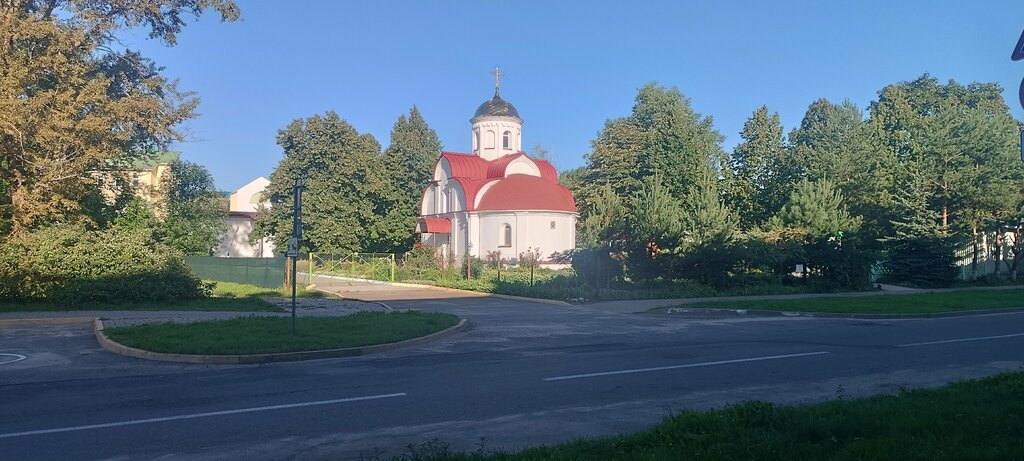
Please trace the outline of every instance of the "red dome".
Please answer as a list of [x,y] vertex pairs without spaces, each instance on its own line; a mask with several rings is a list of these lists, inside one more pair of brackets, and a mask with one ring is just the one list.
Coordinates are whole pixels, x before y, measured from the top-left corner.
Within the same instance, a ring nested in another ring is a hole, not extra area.
[[494,184],[485,190],[476,211],[532,210],[576,212],[576,207],[571,192],[562,186],[540,177],[520,174],[514,174],[505,178],[497,180]]

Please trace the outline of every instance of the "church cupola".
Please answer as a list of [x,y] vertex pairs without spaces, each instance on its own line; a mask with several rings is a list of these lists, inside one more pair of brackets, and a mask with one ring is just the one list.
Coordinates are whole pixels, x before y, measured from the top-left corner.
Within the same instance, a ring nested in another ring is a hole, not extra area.
[[523,121],[514,106],[500,97],[500,79],[502,74],[497,66],[494,71],[495,79],[495,92],[494,97],[480,105],[471,120],[473,136],[472,143],[472,152],[477,155],[487,160],[492,160],[522,151],[521,134]]

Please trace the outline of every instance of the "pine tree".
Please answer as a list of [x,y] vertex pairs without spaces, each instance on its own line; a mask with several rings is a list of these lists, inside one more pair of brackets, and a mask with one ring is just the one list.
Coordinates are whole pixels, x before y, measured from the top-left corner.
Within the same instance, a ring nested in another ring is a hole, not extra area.
[[748,229],[765,222],[780,209],[785,202],[796,176],[793,165],[787,157],[783,137],[783,130],[778,113],[769,114],[767,106],[763,106],[754,112],[744,125],[741,136],[744,141],[735,148],[731,158],[730,203],[739,210],[743,227]]
[[721,243],[730,242],[737,230],[739,219],[735,213],[725,204],[719,189],[717,179],[710,174],[706,174],[696,183],[692,185],[683,208],[681,219],[684,238],[683,248],[693,248],[708,245],[716,242]]
[[441,144],[435,131],[429,127],[416,107],[413,106],[407,118],[404,114],[396,121],[391,132],[391,142],[384,154],[385,163],[391,171],[395,187],[399,195],[398,207],[401,214],[399,226],[407,228],[409,232],[407,239],[395,248],[387,251],[403,252],[411,249],[413,242],[412,230],[420,210],[420,203],[424,189],[433,176],[433,169],[441,151]]
[[591,174],[588,182],[597,186],[608,184],[621,196],[628,197],[638,192],[644,179],[650,176],[658,176],[672,197],[681,198],[693,183],[710,169],[717,171],[722,166],[724,155],[720,145],[724,138],[714,129],[711,117],[701,115],[693,110],[688,99],[675,88],[669,89],[650,83],[639,89],[631,116],[608,121],[593,143],[593,150],[587,157],[588,170]]
[[841,193],[831,181],[824,179],[812,182],[805,179],[796,185],[788,201],[779,214],[772,218],[769,227],[777,229],[782,228],[800,229],[813,239],[832,236],[837,236],[858,231],[863,219],[858,216],[851,216],[847,210]]

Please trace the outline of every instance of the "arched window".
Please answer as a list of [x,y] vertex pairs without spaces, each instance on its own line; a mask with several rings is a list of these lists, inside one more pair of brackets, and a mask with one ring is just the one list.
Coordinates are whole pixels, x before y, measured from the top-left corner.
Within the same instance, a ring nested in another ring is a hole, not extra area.
[[495,147],[495,132],[493,131],[488,130],[486,133],[486,146],[484,146],[488,149],[494,149]]
[[480,134],[478,130],[474,130],[473,147],[473,151],[476,152],[479,150],[480,144]]
[[503,136],[502,145],[503,149],[510,149],[510,142],[511,132],[506,130],[503,134]]
[[512,226],[509,224],[503,224],[502,237],[500,247],[512,247]]

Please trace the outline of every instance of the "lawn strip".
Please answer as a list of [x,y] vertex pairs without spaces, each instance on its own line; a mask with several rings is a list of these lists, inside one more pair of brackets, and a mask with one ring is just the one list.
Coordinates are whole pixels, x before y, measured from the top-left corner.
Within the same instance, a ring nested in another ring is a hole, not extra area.
[[9,301],[0,302],[0,313],[7,312],[47,312],[70,311],[222,311],[245,312],[282,312],[282,309],[270,303],[258,298],[219,298],[215,297],[172,301],[125,303],[80,303],[68,304],[52,302],[27,301],[23,302]]
[[1024,289],[1004,289],[996,290],[976,289],[956,290],[956,291],[891,295],[860,296],[854,297],[842,296],[793,299],[706,301],[686,304],[679,307],[759,310],[796,312],[809,312],[855,314],[923,314],[953,312],[971,310],[1007,308],[1024,308]]
[[741,460],[920,460],[1023,459],[1024,454],[1024,374],[1016,371],[984,379],[958,382],[939,389],[904,391],[898,394],[851,400],[838,400],[803,406],[779,406],[763,402],[746,402],[711,411],[683,413],[669,417],[646,431],[633,434],[582,440],[512,453],[453,453],[434,449],[435,456],[401,457],[395,459],[540,461],[545,460]]
[[391,343],[424,336],[456,325],[459,320],[455,315],[412,311],[391,313],[375,312],[364,312],[342,317],[300,317],[297,321],[297,335],[291,335],[291,319],[286,317],[266,317],[254,316],[225,320],[206,321],[186,324],[161,323],[106,329],[105,332],[109,338],[125,345],[153,352],[214,355],[261,354],[323,350]]

